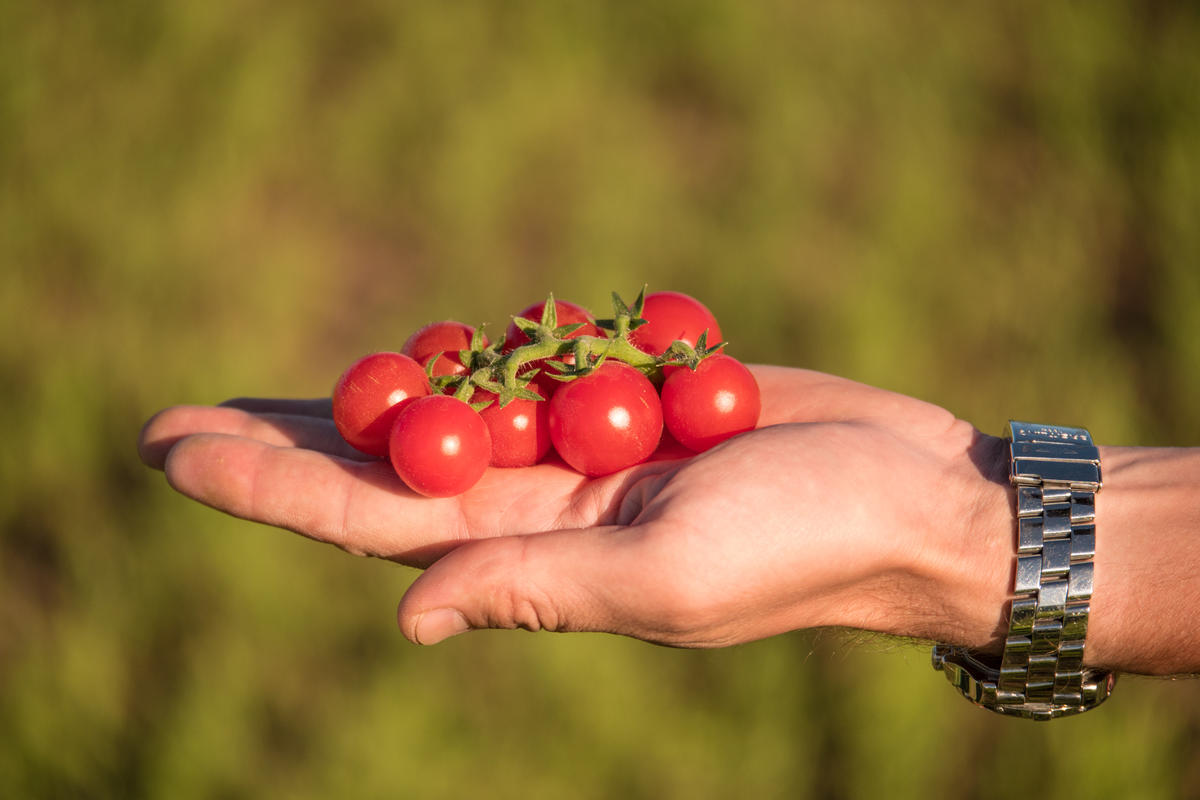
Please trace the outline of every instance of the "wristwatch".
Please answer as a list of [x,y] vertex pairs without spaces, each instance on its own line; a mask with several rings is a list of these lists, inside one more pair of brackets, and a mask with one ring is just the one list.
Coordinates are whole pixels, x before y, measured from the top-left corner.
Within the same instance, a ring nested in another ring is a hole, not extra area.
[[1101,704],[1112,691],[1116,674],[1082,666],[1093,585],[1093,559],[1095,552],[1095,494],[1102,488],[1099,451],[1086,429],[1009,421],[1010,480],[1016,490],[1017,535],[1015,579],[1008,634],[999,662],[957,646],[936,644],[931,661],[967,699],[987,709],[1007,715],[1043,720],[1080,713]]

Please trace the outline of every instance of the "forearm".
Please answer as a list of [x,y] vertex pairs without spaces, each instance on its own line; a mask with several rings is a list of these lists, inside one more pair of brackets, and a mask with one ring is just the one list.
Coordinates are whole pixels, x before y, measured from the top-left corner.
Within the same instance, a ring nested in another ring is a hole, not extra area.
[[[1147,448],[1100,447],[1104,487],[1096,496],[1096,530],[1095,579],[1085,657],[1087,664],[1120,672],[1166,675],[1200,672],[1200,492],[1200,448]],[[962,526],[953,531],[944,527],[929,534],[921,563],[911,570],[924,578],[931,600],[918,636],[972,647],[983,652],[1000,653],[1008,623],[1008,603],[1012,598],[1016,532],[1014,491],[1007,483],[1007,453],[1002,441],[985,436],[976,450],[984,478],[976,492],[962,495]]]
[[1200,672],[1200,542],[1200,448],[1141,448],[1101,447],[1104,489],[1096,495],[1097,531],[1096,578],[1087,648],[1087,662],[1118,671],[1163,675]]

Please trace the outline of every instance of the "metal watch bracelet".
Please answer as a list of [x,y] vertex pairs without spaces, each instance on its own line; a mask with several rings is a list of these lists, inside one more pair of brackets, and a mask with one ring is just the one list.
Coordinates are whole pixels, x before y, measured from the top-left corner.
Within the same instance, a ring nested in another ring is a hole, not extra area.
[[1016,490],[1017,533],[1015,578],[1008,633],[1000,661],[988,660],[964,648],[941,644],[933,647],[932,662],[969,701],[1002,714],[1041,720],[1076,714],[1091,709],[1107,698],[1115,683],[1115,674],[1082,666],[1093,585],[1095,542],[1095,494],[1102,488],[1099,453],[1086,429],[1009,421],[1010,480]]

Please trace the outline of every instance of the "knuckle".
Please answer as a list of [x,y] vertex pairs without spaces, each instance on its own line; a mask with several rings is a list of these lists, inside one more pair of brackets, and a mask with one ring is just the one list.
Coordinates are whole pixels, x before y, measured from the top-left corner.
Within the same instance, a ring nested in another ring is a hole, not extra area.
[[507,627],[518,628],[529,631],[556,631],[560,629],[559,621],[560,617],[555,611],[554,606],[543,597],[534,597],[522,592],[514,592],[507,602]]
[[487,626],[494,628],[556,631],[564,629],[564,619],[555,596],[544,588],[535,560],[531,557],[529,543],[526,537],[514,537],[489,543],[496,551],[484,566],[485,574],[479,577],[483,585],[494,587],[487,608]]
[[617,523],[623,525],[634,524],[641,515],[671,478],[675,471],[673,468],[668,470],[651,470],[636,480],[626,491],[617,510]]

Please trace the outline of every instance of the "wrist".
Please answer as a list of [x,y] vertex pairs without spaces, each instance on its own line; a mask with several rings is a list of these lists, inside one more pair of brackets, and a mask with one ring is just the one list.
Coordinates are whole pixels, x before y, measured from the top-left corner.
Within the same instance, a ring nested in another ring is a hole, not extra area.
[[1083,660],[1095,580],[1096,515],[1095,498],[1102,481],[1100,453],[1086,429],[1010,420],[1010,479],[1015,491],[1016,564],[1007,630],[1001,658],[986,658],[976,649],[941,642],[933,648],[932,663],[966,699],[997,713],[1042,720],[1085,712],[1109,696],[1116,678],[1114,672],[1088,667]]
[[941,510],[925,529],[923,552],[916,554],[923,560],[912,568],[923,572],[931,605],[930,628],[921,638],[954,644],[987,654],[1000,654],[1008,628],[1008,605],[1012,595],[1015,532],[1014,491],[1008,480],[1008,448],[1004,439],[975,431],[967,462],[958,465],[952,482],[954,504]]
[[[887,591],[871,593],[875,603],[865,610],[868,618],[852,620],[851,625],[911,638],[950,643],[985,653],[1000,654],[1007,629],[1007,612],[1012,593],[1015,527],[1014,494],[1008,480],[1006,440],[981,433],[963,423],[936,472],[908,487],[907,503],[917,511],[904,517],[901,532],[891,537],[900,544],[894,552]],[[913,497],[926,501],[913,506]]]

